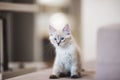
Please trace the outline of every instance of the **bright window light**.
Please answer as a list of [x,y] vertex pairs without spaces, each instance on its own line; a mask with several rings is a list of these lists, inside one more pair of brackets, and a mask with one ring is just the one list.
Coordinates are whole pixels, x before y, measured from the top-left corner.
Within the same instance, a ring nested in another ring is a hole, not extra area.
[[37,4],[38,3],[43,5],[52,6],[58,7],[65,6],[70,3],[70,0],[37,0]]
[[51,25],[57,29],[61,29],[67,24],[69,24],[69,22],[66,15],[62,13],[56,13],[52,15],[50,19],[50,25]]

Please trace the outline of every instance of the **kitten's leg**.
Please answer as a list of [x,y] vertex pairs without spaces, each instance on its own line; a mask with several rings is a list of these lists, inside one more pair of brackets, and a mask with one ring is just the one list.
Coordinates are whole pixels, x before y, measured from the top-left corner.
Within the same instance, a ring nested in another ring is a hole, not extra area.
[[52,75],[50,75],[51,80],[52,79],[55,79],[59,77],[60,71],[60,66],[58,65],[54,65]]
[[71,68],[71,78],[80,78],[81,77],[81,73],[80,75],[79,70],[77,66],[75,65],[74,64]]

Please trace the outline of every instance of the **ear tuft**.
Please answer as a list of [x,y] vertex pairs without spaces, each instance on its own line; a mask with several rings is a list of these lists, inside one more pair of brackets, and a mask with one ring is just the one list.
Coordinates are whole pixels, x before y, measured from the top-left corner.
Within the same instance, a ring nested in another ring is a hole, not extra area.
[[63,29],[63,32],[68,35],[71,33],[71,32],[70,28],[68,24],[67,23]]

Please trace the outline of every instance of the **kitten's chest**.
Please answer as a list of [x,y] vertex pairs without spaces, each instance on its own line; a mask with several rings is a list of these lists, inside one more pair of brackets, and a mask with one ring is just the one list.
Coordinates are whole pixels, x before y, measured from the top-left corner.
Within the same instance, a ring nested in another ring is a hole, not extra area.
[[61,49],[57,50],[57,57],[61,63],[67,64],[71,64],[73,62],[75,54],[75,52],[74,48],[69,48],[67,49]]

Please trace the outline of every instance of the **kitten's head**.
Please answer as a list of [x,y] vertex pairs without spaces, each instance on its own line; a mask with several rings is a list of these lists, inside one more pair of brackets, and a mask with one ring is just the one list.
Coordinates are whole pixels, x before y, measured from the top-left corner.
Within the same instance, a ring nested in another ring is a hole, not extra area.
[[67,23],[67,26],[66,24],[62,30],[57,30],[53,27],[50,25],[49,28],[49,38],[52,44],[56,47],[64,47],[69,44],[69,43],[71,40],[71,31],[69,26]]

